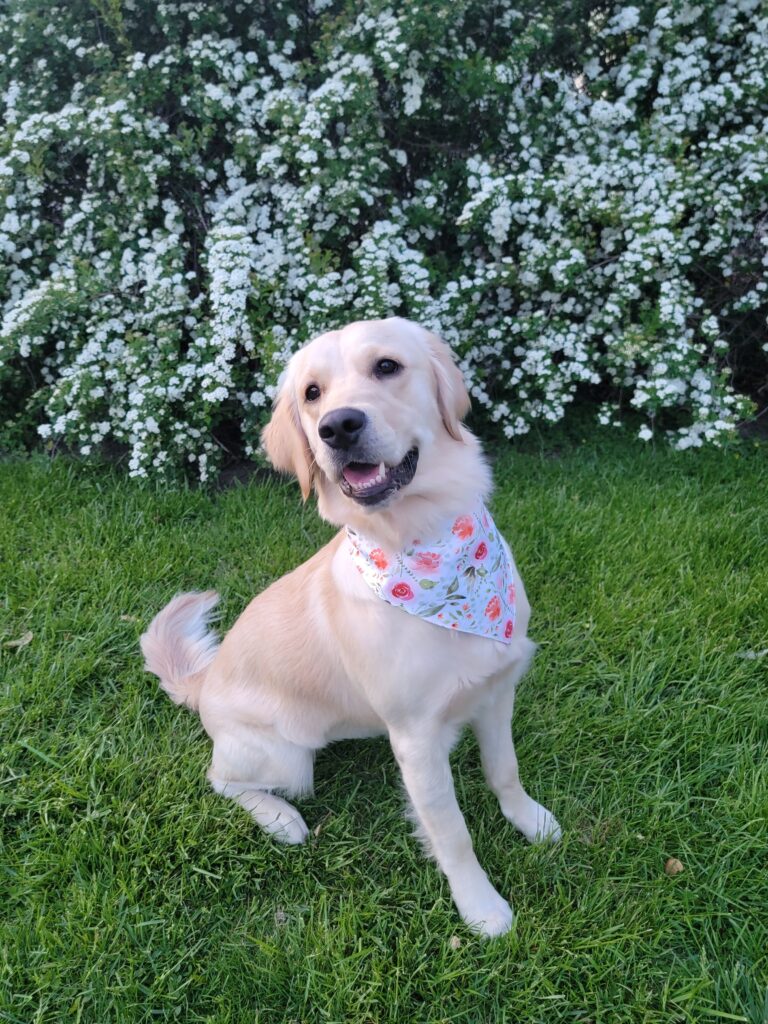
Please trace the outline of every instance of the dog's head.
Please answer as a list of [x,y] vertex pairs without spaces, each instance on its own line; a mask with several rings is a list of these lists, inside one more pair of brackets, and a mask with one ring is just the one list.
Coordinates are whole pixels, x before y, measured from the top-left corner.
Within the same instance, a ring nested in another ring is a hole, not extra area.
[[379,512],[411,496],[431,497],[442,466],[450,459],[447,447],[462,448],[475,440],[460,424],[469,407],[468,392],[448,346],[435,335],[405,319],[392,319],[357,322],[314,339],[292,357],[281,383],[272,418],[263,433],[263,446],[276,469],[297,475],[305,499],[315,485],[321,514],[334,523],[360,522],[360,511]]

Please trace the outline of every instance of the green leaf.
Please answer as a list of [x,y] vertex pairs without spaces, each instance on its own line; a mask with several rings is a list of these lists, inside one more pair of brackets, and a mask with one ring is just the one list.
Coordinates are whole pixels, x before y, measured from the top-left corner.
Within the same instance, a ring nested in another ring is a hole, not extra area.
[[436,585],[436,581],[427,579],[420,579],[419,582],[419,586],[423,589],[433,589]]

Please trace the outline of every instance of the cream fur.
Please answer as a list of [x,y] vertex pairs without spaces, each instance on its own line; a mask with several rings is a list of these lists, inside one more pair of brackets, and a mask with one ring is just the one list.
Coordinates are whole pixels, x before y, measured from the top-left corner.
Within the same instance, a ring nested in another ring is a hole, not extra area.
[[[334,739],[387,734],[401,770],[419,834],[447,877],[459,913],[470,926],[488,937],[506,932],[514,917],[508,903],[493,887],[479,863],[455,796],[448,755],[463,725],[472,725],[478,739],[485,775],[505,815],[529,840],[559,838],[560,829],[552,814],[529,797],[520,783],[510,726],[516,686],[535,650],[526,633],[530,610],[521,579],[517,578],[517,620],[514,640],[509,646],[469,634],[453,633],[398,610],[377,598],[353,569],[339,534],[318,553],[253,599],[218,647],[203,627],[214,595],[180,595],[158,614],[141,641],[148,669],[158,675],[173,699],[197,708],[214,745],[209,778],[215,790],[241,803],[264,829],[289,844],[303,841],[308,830],[299,812],[273,791],[296,797],[311,790],[314,753]],[[265,449],[277,467],[298,476],[305,494],[314,486],[321,516],[334,524],[353,526],[386,547],[399,548],[412,536],[425,537],[491,490],[490,474],[476,439],[460,422],[470,403],[461,377],[444,342],[411,322],[396,318],[354,323],[316,339],[293,356],[281,386],[273,418],[264,433]],[[397,465],[414,445],[420,450],[414,479],[382,507],[364,508],[341,492],[332,453],[318,436],[318,424],[325,412],[347,406],[366,412],[370,445],[387,465]],[[370,369],[381,358],[396,359],[404,368],[395,378],[377,379]],[[312,403],[303,398],[308,384],[318,385],[322,395]]]

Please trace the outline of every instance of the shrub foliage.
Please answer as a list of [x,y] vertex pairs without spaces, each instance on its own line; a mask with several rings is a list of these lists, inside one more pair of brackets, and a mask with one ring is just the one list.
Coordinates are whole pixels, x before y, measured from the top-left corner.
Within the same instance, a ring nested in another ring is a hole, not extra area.
[[88,453],[107,440],[128,445],[133,475],[160,474],[186,462],[204,480],[233,439],[251,452],[281,369],[292,350],[316,333],[358,318],[403,314],[437,329],[453,345],[480,413],[510,438],[539,420],[559,420],[579,389],[590,391],[601,423],[619,424],[626,409],[643,413],[642,438],[664,429],[679,448],[721,441],[750,409],[744,393],[764,384],[768,261],[768,16],[760,0],[616,4],[594,0],[414,0],[406,5],[369,0],[273,0],[269,3],[132,0],[7,0],[0,16],[0,87],[4,123],[0,140],[0,392],[5,429],[30,430]]

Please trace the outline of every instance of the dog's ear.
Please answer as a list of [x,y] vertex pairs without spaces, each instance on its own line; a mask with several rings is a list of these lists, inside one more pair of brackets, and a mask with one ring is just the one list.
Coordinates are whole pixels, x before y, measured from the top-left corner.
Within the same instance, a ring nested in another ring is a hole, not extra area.
[[427,337],[434,376],[436,381],[438,407],[446,430],[455,440],[462,440],[460,424],[470,408],[470,398],[462,375],[454,361],[452,351],[446,342],[434,334],[427,332]]
[[289,389],[283,386],[274,404],[272,417],[262,432],[262,444],[271,463],[278,471],[295,474],[299,482],[303,499],[306,501],[311,491],[313,480],[314,459],[305,433],[300,423],[295,403]]

